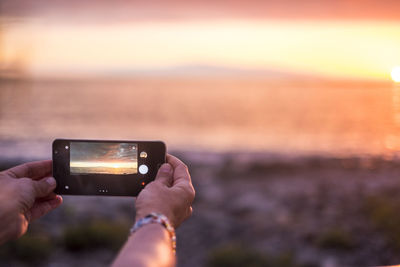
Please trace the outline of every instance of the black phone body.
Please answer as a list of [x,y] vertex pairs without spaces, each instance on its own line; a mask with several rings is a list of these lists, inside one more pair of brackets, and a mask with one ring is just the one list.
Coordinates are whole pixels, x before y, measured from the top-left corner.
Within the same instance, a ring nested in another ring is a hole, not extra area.
[[100,140],[87,140],[57,139],[53,141],[52,149],[53,167],[53,176],[58,183],[54,193],[68,195],[95,195],[118,196],[137,196],[144,186],[155,179],[159,167],[166,162],[166,147],[164,143],[160,141],[134,141]]

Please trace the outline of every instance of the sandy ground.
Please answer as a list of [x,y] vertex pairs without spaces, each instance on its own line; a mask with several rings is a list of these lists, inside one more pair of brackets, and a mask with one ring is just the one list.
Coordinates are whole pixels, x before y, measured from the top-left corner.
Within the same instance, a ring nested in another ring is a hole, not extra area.
[[[263,154],[224,153],[226,154],[178,152],[177,154],[189,164],[196,193],[193,216],[178,229],[178,266],[211,266],[211,261],[217,252],[233,246],[256,252],[268,259],[289,255],[290,261],[286,266],[367,266],[400,263],[399,248],[389,235],[397,235],[400,231],[387,230],[378,218],[370,212],[371,200],[388,199],[400,202],[397,194],[400,190],[400,160],[395,158],[371,157],[356,157],[286,156]],[[36,222],[32,227],[46,229],[46,233],[57,240],[68,225],[80,224],[91,218],[132,223],[134,219],[134,203],[132,198],[104,197],[80,197],[70,196],[64,198],[64,205],[60,208]],[[117,252],[99,248],[94,250],[74,252],[67,251],[60,242],[55,242],[55,246],[48,258],[40,261],[40,266],[107,266]],[[7,266],[11,263],[16,266],[29,266],[29,263],[11,257],[1,263],[0,266]],[[383,220],[399,220],[390,213],[384,213]],[[384,201],[382,206],[376,209],[387,209]],[[221,266],[227,266],[222,259]]]

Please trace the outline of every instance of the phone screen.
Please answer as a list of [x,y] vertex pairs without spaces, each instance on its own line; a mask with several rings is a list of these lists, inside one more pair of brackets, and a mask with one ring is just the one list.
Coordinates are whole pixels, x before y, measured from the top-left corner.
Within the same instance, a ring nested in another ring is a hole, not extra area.
[[70,144],[70,162],[69,166],[71,175],[91,174],[109,174],[122,175],[137,174],[138,170],[138,145],[135,143],[121,143],[99,142],[92,142],[72,141]]

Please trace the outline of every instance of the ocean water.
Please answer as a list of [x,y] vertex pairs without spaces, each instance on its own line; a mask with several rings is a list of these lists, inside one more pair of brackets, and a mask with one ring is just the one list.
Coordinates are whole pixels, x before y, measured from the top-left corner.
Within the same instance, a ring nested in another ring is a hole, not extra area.
[[150,140],[164,140],[169,149],[196,151],[253,151],[285,154],[396,155],[400,152],[400,87],[390,83],[313,80],[271,80],[259,78],[154,77],[125,79],[47,80],[0,81],[0,158],[37,158],[50,157],[51,141],[56,138]]

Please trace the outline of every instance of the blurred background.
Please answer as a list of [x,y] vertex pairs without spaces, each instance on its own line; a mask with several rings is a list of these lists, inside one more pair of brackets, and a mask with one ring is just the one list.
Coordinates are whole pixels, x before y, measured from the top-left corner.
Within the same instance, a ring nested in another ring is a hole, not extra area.
[[[51,158],[51,142],[56,138],[150,140],[154,139],[166,141],[169,152],[182,158],[189,166],[197,193],[193,216],[178,229],[178,266],[348,266],[396,264],[400,262],[400,42],[400,2],[393,0],[353,0],[214,1],[56,0],[19,1],[1,0],[0,6],[0,170],[30,160]],[[19,240],[0,247],[1,266],[108,266],[123,243],[134,220],[134,203],[132,198],[102,197],[65,197],[63,206],[31,225],[29,233]]]

